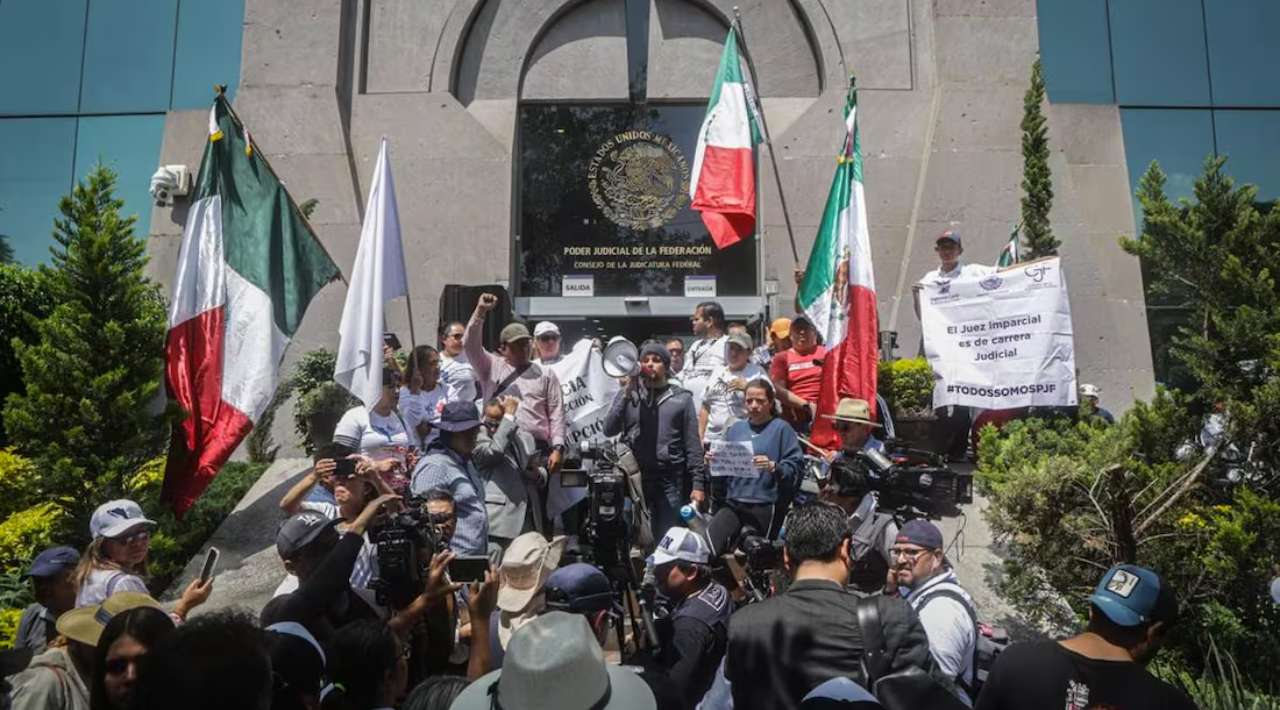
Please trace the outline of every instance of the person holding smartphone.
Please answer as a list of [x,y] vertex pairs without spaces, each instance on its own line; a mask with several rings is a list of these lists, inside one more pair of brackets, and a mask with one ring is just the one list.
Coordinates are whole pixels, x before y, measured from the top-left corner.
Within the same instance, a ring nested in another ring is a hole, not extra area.
[[334,429],[333,442],[368,457],[375,462],[391,461],[390,468],[382,474],[396,491],[403,491],[407,484],[404,474],[408,464],[406,457],[412,441],[405,421],[398,409],[401,376],[398,371],[384,368],[382,372],[382,392],[379,400],[371,409],[360,404],[346,411]]

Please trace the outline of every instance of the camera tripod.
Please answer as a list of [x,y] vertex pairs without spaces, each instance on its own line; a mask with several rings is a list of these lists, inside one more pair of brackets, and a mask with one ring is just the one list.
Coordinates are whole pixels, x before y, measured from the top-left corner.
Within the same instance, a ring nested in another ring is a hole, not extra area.
[[626,626],[630,623],[633,642],[633,651],[637,654],[647,649],[657,652],[659,642],[653,618],[652,601],[643,589],[630,556],[631,543],[625,527],[620,531],[611,529],[607,533],[594,521],[588,519],[583,526],[583,537],[588,543],[586,550],[587,561],[604,571],[610,582],[615,603],[610,615],[616,629],[618,646],[625,658],[628,649],[625,636]]

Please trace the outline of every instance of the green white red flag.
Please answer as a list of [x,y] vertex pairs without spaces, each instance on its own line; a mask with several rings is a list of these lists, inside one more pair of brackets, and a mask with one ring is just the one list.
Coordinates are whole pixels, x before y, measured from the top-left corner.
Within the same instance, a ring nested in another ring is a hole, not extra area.
[[863,184],[863,164],[857,120],[856,90],[851,86],[845,108],[846,134],[820,226],[799,291],[799,305],[822,336],[827,348],[827,355],[823,363],[823,381],[811,438],[816,445],[834,449],[839,447],[839,436],[824,414],[832,414],[842,396],[864,399],[875,413],[878,357],[878,316]]
[[1009,241],[1008,241],[998,256],[997,267],[1000,268],[1011,266],[1021,261],[1020,236],[1020,231],[1021,223],[1013,228]]
[[753,234],[755,226],[756,195],[754,147],[762,141],[761,121],[755,95],[743,70],[735,32],[731,27],[726,41],[703,123],[700,129],[690,181],[691,208],[701,212],[703,221],[717,247],[723,249]]
[[314,294],[340,274],[274,173],[257,152],[243,125],[236,119],[225,97],[219,93],[210,112],[208,139],[182,239],[168,319],[166,382],[169,394],[188,414],[175,429],[166,468],[162,497],[180,515],[189,509],[254,425],[274,395],[284,352]]

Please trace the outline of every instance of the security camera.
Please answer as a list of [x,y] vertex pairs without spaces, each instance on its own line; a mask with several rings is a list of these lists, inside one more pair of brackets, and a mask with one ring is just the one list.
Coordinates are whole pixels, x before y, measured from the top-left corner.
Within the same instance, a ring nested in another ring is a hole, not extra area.
[[186,165],[166,165],[158,168],[151,178],[150,185],[150,193],[158,207],[173,206],[174,198],[189,195],[191,188],[192,177]]

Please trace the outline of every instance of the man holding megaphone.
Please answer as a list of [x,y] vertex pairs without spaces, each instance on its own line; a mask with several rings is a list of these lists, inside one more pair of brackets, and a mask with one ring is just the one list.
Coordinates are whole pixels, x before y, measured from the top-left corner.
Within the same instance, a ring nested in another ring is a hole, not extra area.
[[651,526],[656,541],[672,527],[680,525],[679,510],[687,500],[705,509],[707,484],[704,458],[698,430],[698,417],[690,392],[669,382],[670,354],[664,345],[657,341],[648,341],[639,348],[638,372],[628,378],[627,384],[617,395],[605,419],[604,432],[607,437],[621,434],[640,464],[643,493],[652,513]]

